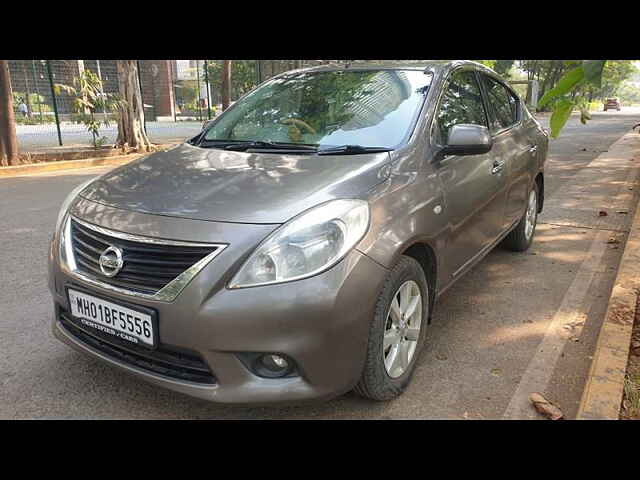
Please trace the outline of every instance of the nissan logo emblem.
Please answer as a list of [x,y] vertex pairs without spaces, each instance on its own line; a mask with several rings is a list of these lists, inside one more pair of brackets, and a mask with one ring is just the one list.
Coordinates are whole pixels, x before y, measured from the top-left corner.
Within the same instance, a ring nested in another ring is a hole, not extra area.
[[117,247],[111,246],[103,251],[99,259],[99,265],[103,274],[108,277],[113,277],[121,271],[124,263],[123,261],[122,250]]

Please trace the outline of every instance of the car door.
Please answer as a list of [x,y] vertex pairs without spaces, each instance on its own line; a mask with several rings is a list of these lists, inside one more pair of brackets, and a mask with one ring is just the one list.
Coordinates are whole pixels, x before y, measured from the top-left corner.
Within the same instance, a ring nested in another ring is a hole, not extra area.
[[502,232],[520,220],[527,202],[528,189],[531,182],[531,161],[537,149],[535,142],[530,139],[527,131],[523,126],[522,118],[523,114],[519,98],[511,89],[498,79],[481,72],[479,72],[486,100],[489,119],[489,127],[493,141],[492,154],[495,160],[502,164],[505,171],[506,185],[506,200],[503,221]]
[[[441,183],[444,199],[444,211],[449,221],[449,231],[444,262],[448,278],[452,280],[461,273],[493,243],[500,233],[503,225],[505,196],[505,176],[500,164],[495,162],[493,150],[486,154],[476,155],[455,155],[439,156],[433,164]],[[466,69],[459,69],[450,74],[439,102],[432,125],[432,141],[437,145],[444,146],[450,130],[455,124],[476,124],[488,127],[488,119],[479,82],[474,70]]]

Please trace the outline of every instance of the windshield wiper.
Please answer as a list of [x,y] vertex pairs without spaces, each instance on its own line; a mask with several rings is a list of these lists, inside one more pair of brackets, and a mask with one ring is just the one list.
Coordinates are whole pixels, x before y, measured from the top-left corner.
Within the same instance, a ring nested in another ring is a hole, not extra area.
[[202,139],[198,142],[198,146],[203,147],[225,148],[226,146],[239,144],[245,142],[235,140],[223,139]]
[[222,147],[226,150],[243,151],[250,149],[266,149],[308,151],[316,151],[317,147],[309,144],[287,143],[282,142],[260,141],[247,141],[245,142],[231,143]]
[[338,146],[319,149],[317,152],[318,155],[350,155],[370,153],[385,152],[394,150],[392,148],[384,147],[367,147],[359,145],[341,145],[343,146]]

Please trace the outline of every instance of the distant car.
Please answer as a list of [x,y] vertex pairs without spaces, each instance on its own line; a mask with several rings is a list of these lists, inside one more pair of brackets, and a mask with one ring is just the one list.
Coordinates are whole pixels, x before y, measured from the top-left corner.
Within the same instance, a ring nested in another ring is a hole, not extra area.
[[607,98],[604,104],[604,111],[606,111],[610,109],[615,109],[619,112],[621,108],[621,104],[617,98]]

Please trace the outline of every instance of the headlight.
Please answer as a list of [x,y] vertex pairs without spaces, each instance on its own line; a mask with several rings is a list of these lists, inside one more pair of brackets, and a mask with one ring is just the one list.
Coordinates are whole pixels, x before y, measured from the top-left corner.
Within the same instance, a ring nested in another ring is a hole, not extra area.
[[309,277],[328,269],[342,259],[364,236],[369,226],[369,207],[367,202],[360,200],[334,200],[313,208],[294,218],[276,230],[256,249],[229,284],[229,288],[237,288],[285,282]]

